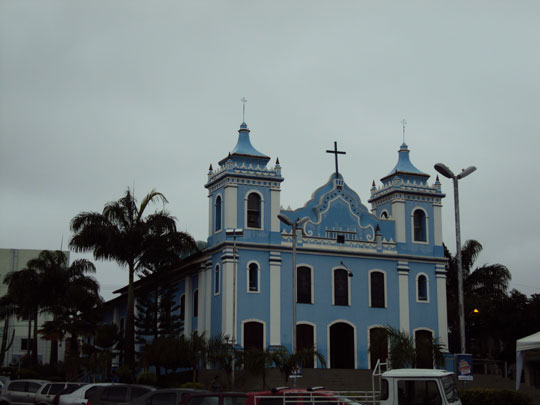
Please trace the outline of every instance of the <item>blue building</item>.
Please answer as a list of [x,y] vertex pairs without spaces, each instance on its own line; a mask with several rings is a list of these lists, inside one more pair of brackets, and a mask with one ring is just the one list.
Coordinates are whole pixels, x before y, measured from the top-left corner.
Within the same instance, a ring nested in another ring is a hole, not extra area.
[[[296,234],[296,348],[314,346],[325,356],[329,367],[366,369],[374,366],[377,359],[386,357],[386,349],[368,350],[380,329],[389,325],[407,332],[416,339],[420,337],[434,337],[447,344],[446,267],[442,243],[441,201],[444,196],[438,178],[432,185],[428,184],[429,175],[418,170],[411,162],[407,145],[403,143],[398,152],[398,163],[381,181],[379,188],[373,183],[369,200],[370,208],[363,204],[358,194],[350,188],[336,168],[326,183],[319,187],[304,206],[293,210],[282,210],[280,203],[280,186],[284,180],[278,160],[270,167],[270,157],[258,151],[251,143],[248,126],[242,123],[236,145],[219,163],[215,171],[210,165],[207,182],[209,227],[207,247],[203,252],[187,259],[185,265],[174,273],[173,281],[178,285],[178,300],[186,334],[196,330],[210,336],[226,334],[244,348],[283,345],[291,350],[293,337],[293,229],[287,222],[300,224]],[[122,320],[122,305],[118,305],[112,318],[119,324]]]

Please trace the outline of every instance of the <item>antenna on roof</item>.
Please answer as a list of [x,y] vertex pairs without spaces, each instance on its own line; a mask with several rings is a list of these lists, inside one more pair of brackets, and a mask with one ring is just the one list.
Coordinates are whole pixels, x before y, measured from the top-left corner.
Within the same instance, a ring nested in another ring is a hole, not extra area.
[[405,127],[407,123],[408,122],[404,119],[402,119],[401,124],[402,124],[403,132],[403,143],[405,143]]

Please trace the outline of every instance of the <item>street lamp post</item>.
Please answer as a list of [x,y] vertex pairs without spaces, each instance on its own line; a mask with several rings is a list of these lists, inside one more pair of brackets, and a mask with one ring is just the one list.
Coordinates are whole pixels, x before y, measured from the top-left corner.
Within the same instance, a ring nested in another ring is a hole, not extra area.
[[433,166],[438,172],[444,176],[453,180],[454,190],[455,225],[456,233],[456,252],[458,279],[458,299],[459,311],[460,333],[460,345],[461,353],[466,353],[465,332],[464,302],[463,291],[463,273],[462,266],[461,243],[460,226],[459,203],[458,180],[463,178],[474,172],[476,169],[475,165],[462,170],[457,176],[445,165],[439,162]]
[[[243,228],[230,228],[225,230],[226,236],[233,236],[233,298],[232,321],[232,335],[231,337],[233,350],[236,344],[236,320],[237,316],[236,312],[237,300],[237,249],[236,242],[237,236],[243,236]],[[232,385],[234,388],[235,376],[235,360],[233,356],[232,365]]]
[[278,219],[285,224],[292,227],[292,353],[296,353],[296,297],[297,283],[296,260],[297,234],[298,229],[300,229],[304,222],[306,222],[308,218],[301,219],[299,218],[293,223],[289,218],[281,214],[278,214]]

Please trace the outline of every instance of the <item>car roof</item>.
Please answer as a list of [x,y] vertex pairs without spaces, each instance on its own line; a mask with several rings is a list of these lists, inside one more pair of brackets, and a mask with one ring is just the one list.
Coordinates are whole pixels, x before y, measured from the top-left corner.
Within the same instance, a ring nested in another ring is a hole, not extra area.
[[386,377],[393,378],[398,377],[402,378],[407,377],[413,378],[424,377],[439,378],[444,376],[453,375],[453,373],[449,371],[445,370],[433,369],[393,369],[395,370],[390,370],[383,373],[381,377]]
[[16,380],[11,380],[7,381],[10,383],[15,382],[32,382],[44,384],[52,382],[47,380],[33,379],[18,379]]
[[109,385],[113,385],[114,384],[109,382],[107,383],[91,383],[83,385],[71,393],[65,395],[74,395],[78,393],[79,392],[84,392],[88,389],[92,388],[93,387],[105,386]]

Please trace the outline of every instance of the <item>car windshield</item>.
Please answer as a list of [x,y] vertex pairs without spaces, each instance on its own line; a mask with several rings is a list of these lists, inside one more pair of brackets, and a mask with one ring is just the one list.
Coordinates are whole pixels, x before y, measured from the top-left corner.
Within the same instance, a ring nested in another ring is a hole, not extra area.
[[447,377],[443,377],[442,381],[445,394],[446,397],[449,402],[455,402],[459,400],[459,396],[456,387],[453,376],[445,376]]

